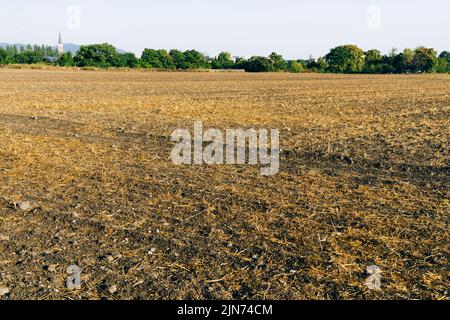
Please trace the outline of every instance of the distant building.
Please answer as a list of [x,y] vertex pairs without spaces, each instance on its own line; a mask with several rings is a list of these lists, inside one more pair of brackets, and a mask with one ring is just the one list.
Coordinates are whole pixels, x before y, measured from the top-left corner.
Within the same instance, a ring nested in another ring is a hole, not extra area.
[[61,33],[59,33],[58,47],[57,48],[58,55],[60,55],[64,54],[64,44],[62,40]]

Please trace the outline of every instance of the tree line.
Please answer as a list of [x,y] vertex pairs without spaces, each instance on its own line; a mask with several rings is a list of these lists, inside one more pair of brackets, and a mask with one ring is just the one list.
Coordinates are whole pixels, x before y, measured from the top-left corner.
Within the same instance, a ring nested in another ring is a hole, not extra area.
[[196,50],[179,51],[174,49],[169,51],[162,49],[145,49],[139,59],[132,53],[119,53],[114,46],[107,44],[83,45],[74,56],[69,51],[59,56],[55,50],[47,46],[31,46],[19,48],[11,46],[4,49],[0,47],[0,64],[27,64],[44,63],[65,66],[106,68],[136,68],[166,70],[187,70],[210,69],[225,70],[240,69],[249,72],[289,72],[296,73],[305,72],[386,74],[397,73],[450,73],[450,52],[444,51],[439,54],[432,48],[419,47],[413,50],[408,48],[400,52],[395,49],[384,55],[377,49],[365,51],[354,45],[346,45],[335,47],[326,55],[317,59],[311,58],[304,60],[287,60],[277,53],[273,53],[267,57],[261,56],[254,56],[248,59],[240,57],[233,58],[229,52],[222,52],[216,57],[209,57]]
[[12,45],[5,48],[0,48],[0,64],[30,64],[45,63],[49,63],[57,58],[57,51],[50,46],[43,45],[41,46],[34,45],[34,46],[29,45],[27,46],[19,46]]

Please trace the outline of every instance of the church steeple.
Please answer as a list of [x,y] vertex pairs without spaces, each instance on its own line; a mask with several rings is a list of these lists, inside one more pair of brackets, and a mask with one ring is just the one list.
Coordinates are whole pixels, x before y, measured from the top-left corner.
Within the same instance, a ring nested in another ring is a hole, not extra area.
[[57,49],[59,55],[62,55],[64,52],[64,45],[62,39],[61,33],[59,33],[58,47],[58,51]]

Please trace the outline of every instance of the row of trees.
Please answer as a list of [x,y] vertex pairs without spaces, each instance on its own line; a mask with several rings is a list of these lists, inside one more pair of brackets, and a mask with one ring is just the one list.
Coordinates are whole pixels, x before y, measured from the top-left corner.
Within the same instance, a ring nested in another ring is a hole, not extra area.
[[375,73],[379,74],[384,73],[419,73],[440,72],[445,73],[450,72],[450,53],[444,50],[438,57],[435,49],[422,47],[412,50],[407,48],[399,54],[395,48],[387,55],[382,55],[379,50],[373,49],[366,52],[354,45],[346,45],[337,47],[331,50],[329,54],[325,56],[325,63],[322,68],[326,71],[337,73]]
[[30,47],[18,49],[16,47],[0,48],[0,64],[17,63],[55,63],[61,66],[96,67],[101,68],[118,68],[122,67],[135,68],[144,68],[164,70],[226,69],[242,69],[248,72],[291,72],[296,73],[305,72],[356,73],[424,73],[435,72],[446,73],[450,72],[450,52],[444,51],[438,56],[435,49],[421,47],[414,50],[407,49],[399,53],[394,49],[388,55],[383,55],[379,50],[373,49],[366,52],[354,45],[345,45],[334,48],[325,56],[318,59],[311,58],[307,60],[285,60],[280,54],[272,53],[269,57],[255,56],[248,59],[242,58],[232,58],[231,53],[223,52],[213,59],[195,50],[182,51],[178,50],[163,50],[145,49],[139,59],[132,53],[119,53],[114,46],[107,44],[92,45],[82,46],[74,57],[71,53],[66,53],[60,56],[50,47]]
[[56,59],[57,55],[57,51],[51,47],[43,45],[41,46],[33,46],[29,45],[25,47],[23,46],[18,47],[13,45],[14,46],[8,46],[5,48],[0,48],[0,64],[29,64],[46,63],[50,63]]

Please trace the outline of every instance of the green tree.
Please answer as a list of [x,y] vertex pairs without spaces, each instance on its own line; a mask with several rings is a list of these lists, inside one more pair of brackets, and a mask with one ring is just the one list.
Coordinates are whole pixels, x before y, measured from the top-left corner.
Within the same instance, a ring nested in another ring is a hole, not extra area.
[[334,48],[326,55],[325,60],[329,65],[328,69],[332,72],[341,73],[354,73],[362,71],[364,64],[364,54],[363,50],[354,45],[345,45]]
[[116,67],[120,67],[120,60],[119,55],[115,47],[109,44],[103,43],[105,44],[97,44],[91,45],[81,46],[74,58],[75,65],[79,67],[83,67],[90,66],[103,68]]
[[57,65],[62,66],[74,66],[74,60],[71,52],[66,52],[59,56],[56,62]]
[[325,58],[323,57],[318,58],[317,60],[312,57],[308,58],[310,59],[303,62],[305,69],[307,69],[311,72],[317,72],[324,73],[329,71],[329,65]]
[[123,67],[130,68],[134,68],[138,67],[139,63],[139,59],[132,53],[122,53],[124,54],[119,54],[120,66]]
[[26,47],[22,46],[19,48],[14,45],[12,46],[8,46],[4,49],[6,53],[6,57],[4,59],[4,63],[34,64],[39,63],[49,63],[53,61],[52,57],[56,57],[56,51],[49,46],[41,45],[42,46],[34,45],[27,45]]
[[184,54],[184,58],[185,66],[189,69],[205,69],[210,67],[205,56],[201,53],[195,50],[189,50],[182,53]]
[[380,66],[382,63],[383,57],[380,51],[376,49],[372,49],[365,52],[365,58],[364,67],[363,71],[366,73],[380,73]]
[[414,51],[406,47],[402,53],[396,54],[391,54],[383,58],[384,64],[384,69],[387,70],[390,64],[391,73],[409,73],[414,71],[412,66],[414,55]]
[[145,49],[142,54],[141,57],[140,62],[143,67],[148,68],[162,69],[163,68],[163,64],[161,60],[160,59],[160,55],[158,51],[153,49]]
[[293,73],[300,73],[304,71],[304,68],[301,62],[293,60],[287,62],[287,71]]
[[439,73],[449,73],[450,71],[450,64],[448,60],[443,58],[438,58],[437,61],[436,72]]
[[14,56],[14,62],[20,64],[36,64],[42,62],[44,62],[44,57],[37,52],[32,49],[28,50],[26,50],[19,53]]
[[328,71],[329,65],[325,58],[321,57],[317,60],[316,64],[319,72],[323,73]]
[[440,53],[437,64],[436,71],[440,73],[450,73],[450,52],[446,51],[444,51]]
[[145,49],[141,57],[141,61],[140,62],[142,66],[146,68],[165,69],[175,69],[176,67],[172,57],[166,50],[162,49],[158,50],[150,49]]
[[285,71],[287,68],[287,63],[284,59],[282,55],[276,54],[278,53],[273,52],[269,57],[270,60],[272,64],[272,71]]
[[442,51],[444,52],[441,52],[438,58],[443,59],[445,59],[450,62],[450,52],[446,51]]
[[174,61],[172,57],[167,50],[162,49],[160,50],[159,50],[161,62],[162,62],[164,70],[165,69],[176,69],[176,67]]
[[404,48],[402,55],[403,53],[402,70],[403,68],[402,72],[410,72],[412,71],[412,67],[414,56],[414,52],[413,50],[409,48]]
[[184,53],[179,50],[173,49],[171,50],[170,50],[169,54],[171,57],[176,69],[188,69],[187,63],[186,62]]
[[226,52],[221,52],[218,57],[212,60],[212,69],[233,69],[235,66],[235,62],[232,60],[231,55],[230,53]]
[[319,72],[319,69],[317,61],[312,57],[314,56],[310,56],[308,60],[306,62],[307,69],[311,72]]
[[146,68],[167,69],[196,69],[209,68],[210,66],[208,60],[204,55],[199,52],[195,50],[190,50],[183,52],[176,50],[172,50],[168,52],[164,50],[145,49],[141,57],[141,65]]
[[273,66],[272,62],[269,58],[265,57],[257,56],[255,56],[245,61],[241,64],[243,68],[246,72],[269,72],[273,71]]
[[412,68],[414,72],[419,72],[423,73],[435,71],[437,64],[437,52],[432,48],[426,48],[422,47],[418,48],[414,51],[414,57],[412,63]]
[[7,46],[6,49],[7,52],[9,57],[13,57],[14,55],[18,53],[18,50],[16,46]]
[[0,65],[3,65],[8,63],[8,53],[5,49],[1,48],[0,49]]
[[377,63],[381,61],[382,59],[382,55],[380,51],[376,49],[371,49],[373,50],[368,50],[365,54],[365,60],[366,64],[369,63]]

